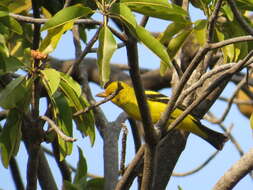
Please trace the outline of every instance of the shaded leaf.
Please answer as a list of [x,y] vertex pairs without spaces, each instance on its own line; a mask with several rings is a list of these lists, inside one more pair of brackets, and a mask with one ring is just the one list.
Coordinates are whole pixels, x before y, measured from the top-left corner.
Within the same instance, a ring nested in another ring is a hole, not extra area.
[[110,30],[107,26],[103,26],[100,31],[99,34],[99,43],[97,55],[98,56],[98,60],[99,76],[102,83],[102,87],[107,81],[108,83],[110,76],[110,61],[113,54],[117,48],[117,44],[116,41],[113,36],[112,32]]
[[0,17],[0,23],[1,23],[6,26],[12,31],[20,35],[24,33],[23,32],[21,25],[13,18],[9,16],[4,16],[6,17]]
[[79,162],[78,160],[76,175],[75,175],[73,183],[75,184],[79,184],[84,182],[82,181],[86,181],[87,173],[87,165],[86,160],[83,155],[82,151],[78,146],[79,158]]
[[[67,100],[66,99],[63,95],[59,95],[59,96],[54,97],[58,111],[59,112],[56,116],[56,122],[61,131],[66,135],[70,137],[72,137],[73,126],[72,125],[72,111],[68,104]],[[66,155],[70,155],[72,151],[73,143],[64,141],[58,134],[58,140],[60,152],[60,160],[62,160],[64,159]]]
[[75,20],[81,17],[84,17],[92,13],[92,10],[90,8],[82,6],[83,5],[78,4],[76,5],[67,7],[58,12],[50,19],[49,19],[41,29],[41,31],[52,29],[59,26]]
[[9,113],[7,119],[0,136],[0,144],[1,154],[2,163],[5,168],[7,168],[10,160],[13,155],[14,157],[17,153],[18,152],[22,134],[21,133],[21,119],[20,112],[15,109],[11,109]]
[[14,80],[9,83],[0,93],[0,106],[4,108],[5,109],[10,109],[14,108],[18,106],[18,102],[24,98],[28,90],[23,82],[25,78],[26,77],[21,76]]
[[99,190],[103,189],[104,185],[104,178],[93,178],[95,179],[90,179],[87,183],[87,189],[94,190]]

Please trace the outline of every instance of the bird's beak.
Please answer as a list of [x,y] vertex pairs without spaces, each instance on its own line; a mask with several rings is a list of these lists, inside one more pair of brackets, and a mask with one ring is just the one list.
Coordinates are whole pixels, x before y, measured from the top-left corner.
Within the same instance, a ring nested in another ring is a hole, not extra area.
[[95,96],[100,97],[107,97],[107,96],[106,92],[102,92],[100,93],[99,93]]

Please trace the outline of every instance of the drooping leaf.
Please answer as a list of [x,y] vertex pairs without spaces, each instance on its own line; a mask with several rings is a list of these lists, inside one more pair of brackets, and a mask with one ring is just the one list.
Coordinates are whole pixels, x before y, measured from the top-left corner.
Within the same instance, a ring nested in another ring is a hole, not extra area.
[[99,76],[102,83],[102,87],[107,81],[108,83],[110,76],[110,61],[112,56],[114,52],[117,48],[117,44],[115,39],[114,38],[112,33],[108,27],[107,26],[103,26],[100,31],[99,34],[99,43],[97,55],[98,56],[98,60]]
[[182,46],[189,35],[191,34],[192,30],[193,29],[185,29],[174,38],[172,39],[171,40],[168,45],[167,50],[171,59],[175,58],[174,57]]
[[2,163],[5,168],[7,168],[10,160],[13,155],[14,157],[17,153],[18,152],[22,134],[21,133],[21,118],[19,110],[13,109],[11,110],[10,110],[8,115],[7,120],[4,126],[0,136],[0,148]]
[[79,158],[79,162],[78,160],[76,175],[75,175],[73,183],[76,184],[82,183],[82,181],[86,181],[87,173],[87,165],[86,160],[83,155],[82,151],[78,146]]
[[153,36],[147,30],[142,27],[138,25],[137,27],[136,25],[136,32],[139,40],[154,53],[161,59],[166,66],[166,67],[170,67],[170,64],[171,60],[164,46],[160,43],[158,39],[157,39]]
[[41,53],[48,54],[54,51],[54,50],[57,46],[62,36],[66,31],[71,29],[73,26],[74,22],[72,21],[54,28],[53,28],[49,30],[48,29],[48,33],[45,39],[43,40],[39,49]]
[[123,3],[129,7],[132,10],[145,15],[162,19],[175,21],[179,22],[183,22],[185,21],[187,16],[188,16],[187,12],[180,7],[176,5],[172,4],[167,3],[169,2],[164,1],[144,0],[122,0],[121,3]]
[[[72,111],[68,104],[68,103],[65,97],[61,93],[61,95],[54,97],[58,111],[58,113],[56,116],[56,122],[61,131],[66,135],[70,137],[72,137],[73,126],[72,125]],[[60,160],[62,160],[67,156],[65,155],[70,155],[72,151],[73,143],[64,141],[58,134],[58,140],[60,152]]]
[[77,19],[81,17],[84,17],[92,13],[92,10],[90,8],[82,6],[83,5],[78,4],[76,5],[70,6],[66,8],[63,9],[55,14],[52,18],[48,20],[42,28],[41,31],[52,29],[64,24],[69,23],[67,22],[72,22]]
[[187,26],[189,25],[190,27],[191,23],[192,22],[187,22],[183,23],[183,22],[178,23],[174,22],[170,24],[169,24],[166,29],[159,37],[160,42],[163,44],[168,44],[170,40],[171,40],[174,35],[175,35]]
[[[80,85],[76,82],[69,76],[65,74],[61,73],[61,75],[60,88],[66,97],[67,100],[70,107],[74,109],[74,113],[78,111],[83,110],[89,105],[87,101],[82,95],[81,97],[81,90]],[[82,134],[89,135],[92,145],[94,141],[95,131],[93,134],[94,128],[94,120],[93,116],[92,111],[87,112],[89,113],[81,114],[79,115],[74,118],[77,123],[77,127],[78,129]]]
[[45,69],[40,71],[43,84],[46,88],[48,92],[48,95],[51,96],[56,92],[59,86],[61,78],[60,76],[60,72],[55,70],[56,69],[49,68],[47,69]]
[[137,24],[135,17],[131,11],[125,4],[121,3],[114,3],[110,9],[110,14],[115,17],[119,19],[125,23],[126,23],[127,27],[134,33],[135,33],[135,29]]
[[14,80],[9,83],[0,93],[0,106],[5,109],[11,109],[16,107],[17,105],[18,107],[18,102],[23,99],[26,95],[26,94],[29,89],[27,89],[23,81],[25,80],[25,77],[21,76]]

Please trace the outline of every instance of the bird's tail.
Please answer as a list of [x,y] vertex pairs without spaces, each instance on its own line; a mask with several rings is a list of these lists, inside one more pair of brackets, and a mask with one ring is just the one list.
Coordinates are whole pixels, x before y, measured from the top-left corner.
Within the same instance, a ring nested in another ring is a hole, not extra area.
[[198,121],[198,125],[199,129],[206,135],[200,135],[196,134],[208,142],[214,147],[218,150],[221,150],[223,147],[226,141],[228,141],[228,136],[227,136],[223,134],[210,129],[203,125],[199,122]]

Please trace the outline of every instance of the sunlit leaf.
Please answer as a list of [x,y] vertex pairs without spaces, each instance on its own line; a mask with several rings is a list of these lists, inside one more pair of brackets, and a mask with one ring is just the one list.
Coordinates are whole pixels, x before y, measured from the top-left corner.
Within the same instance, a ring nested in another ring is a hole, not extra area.
[[170,24],[169,24],[166,29],[159,37],[160,42],[163,44],[168,44],[168,43],[172,38],[175,35],[187,26],[189,25],[190,27],[191,23],[189,22],[182,23],[184,22],[178,23],[174,22]]
[[99,45],[97,54],[98,58],[98,62],[99,74],[100,79],[102,83],[102,87],[107,81],[108,83],[110,76],[110,61],[113,54],[117,48],[117,44],[115,39],[114,38],[112,33],[108,27],[107,26],[103,26],[100,31],[99,34]]
[[92,10],[90,8],[82,6],[83,5],[78,4],[76,5],[70,6],[66,8],[63,9],[55,14],[52,18],[48,20],[42,28],[41,31],[48,30],[59,26],[67,23],[68,22],[72,22],[77,19],[81,17],[84,17],[92,13]]
[[125,23],[127,24],[128,28],[132,31],[134,30],[137,24],[136,20],[132,12],[131,11],[125,4],[121,3],[114,3],[112,7],[110,9],[110,14],[115,17],[121,20]]
[[180,7],[176,5],[170,4],[168,2],[164,1],[144,0],[121,0],[121,3],[123,3],[129,7],[132,10],[145,15],[148,16],[154,17],[167,20],[171,20],[179,22],[181,21],[184,22],[186,16],[187,17],[188,16],[187,12]]
[[157,39],[152,35],[147,30],[140,26],[136,26],[136,32],[139,40],[154,53],[166,64],[166,67],[170,67],[170,63],[171,61],[169,56],[164,46],[160,43],[158,39]]
[[60,72],[59,72],[54,69],[48,68],[50,69],[41,70],[41,75],[42,81],[48,92],[49,96],[52,96],[57,90],[59,86],[61,78],[60,76]]
[[18,152],[22,134],[21,133],[21,118],[19,110],[13,109],[9,112],[7,119],[0,136],[0,148],[2,163],[5,168],[7,168],[10,160],[13,155],[14,157],[17,153]]
[[177,53],[178,51],[182,46],[187,38],[191,33],[192,30],[191,29],[187,29],[185,30],[180,33],[174,38],[171,40],[168,46],[167,50],[171,59],[173,59]]
[[69,22],[63,25],[61,25],[57,27],[53,28],[49,30],[48,29],[48,33],[45,39],[43,40],[39,49],[41,53],[48,54],[54,51],[54,50],[57,46],[62,36],[66,31],[71,29],[73,26],[74,22],[72,21],[73,22]]
[[193,30],[196,39],[197,41],[200,45],[204,45],[205,44],[207,40],[206,38],[207,36],[206,37],[207,31],[207,20],[203,19],[205,20],[199,20],[195,22],[194,31]]

